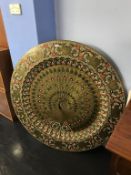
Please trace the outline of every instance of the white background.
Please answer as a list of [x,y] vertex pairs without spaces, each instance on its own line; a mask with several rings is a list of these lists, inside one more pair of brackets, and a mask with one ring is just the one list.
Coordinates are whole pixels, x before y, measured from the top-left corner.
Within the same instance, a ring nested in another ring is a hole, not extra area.
[[94,46],[103,51],[112,59],[119,69],[124,79],[127,90],[131,89],[131,0],[55,0],[56,25],[57,39],[65,39],[72,40],[80,42]]

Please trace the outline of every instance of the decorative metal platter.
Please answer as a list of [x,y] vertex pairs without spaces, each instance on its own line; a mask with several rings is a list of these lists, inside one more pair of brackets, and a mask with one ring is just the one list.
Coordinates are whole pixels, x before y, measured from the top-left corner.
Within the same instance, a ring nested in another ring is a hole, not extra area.
[[11,92],[12,102],[16,113],[21,122],[28,131],[32,135],[41,142],[53,148],[66,151],[83,151],[92,149],[105,143],[110,135],[125,105],[125,94],[124,89],[119,77],[114,69],[108,61],[100,54],[93,49],[86,45],[85,45],[71,41],[49,41],[51,42],[44,43],[37,46],[28,51],[18,63],[14,71],[11,82]]

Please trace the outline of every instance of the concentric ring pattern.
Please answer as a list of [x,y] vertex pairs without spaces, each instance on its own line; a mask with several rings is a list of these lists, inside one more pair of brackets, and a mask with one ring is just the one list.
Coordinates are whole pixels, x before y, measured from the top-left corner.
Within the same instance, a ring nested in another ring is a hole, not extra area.
[[27,52],[17,65],[14,71],[11,82],[11,96],[13,105],[16,113],[20,121],[29,132],[32,135],[41,142],[53,148],[54,148],[66,151],[83,151],[95,148],[96,147],[105,143],[110,135],[125,105],[125,94],[124,89],[119,77],[114,69],[108,61],[100,54],[93,49],[86,45],[85,45],[71,41],[64,41],[52,41],[38,45]]

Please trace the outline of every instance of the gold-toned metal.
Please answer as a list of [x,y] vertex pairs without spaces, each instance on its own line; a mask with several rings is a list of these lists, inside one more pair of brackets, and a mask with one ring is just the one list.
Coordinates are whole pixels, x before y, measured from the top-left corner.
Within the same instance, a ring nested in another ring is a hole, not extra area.
[[20,120],[27,130],[36,138],[50,147],[66,151],[82,151],[92,149],[102,144],[104,144],[110,135],[122,111],[125,104],[125,95],[122,84],[116,72],[109,62],[100,54],[93,49],[85,45],[71,41],[52,41],[38,45],[28,52],[27,52],[17,65],[13,74],[11,82],[11,90],[12,102],[17,115]]

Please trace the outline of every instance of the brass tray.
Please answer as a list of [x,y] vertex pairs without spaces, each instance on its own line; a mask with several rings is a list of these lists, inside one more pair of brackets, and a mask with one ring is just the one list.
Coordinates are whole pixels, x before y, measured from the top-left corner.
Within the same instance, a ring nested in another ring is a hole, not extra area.
[[11,82],[11,92],[12,102],[16,113],[20,121],[29,132],[32,135],[41,142],[53,148],[66,151],[76,151],[74,152],[89,150],[105,143],[109,137],[125,105],[125,94],[124,89],[119,77],[114,69],[108,61],[100,54],[93,49],[86,45],[70,41],[57,41],[57,40],[41,44],[28,51],[18,63],[14,71]]

